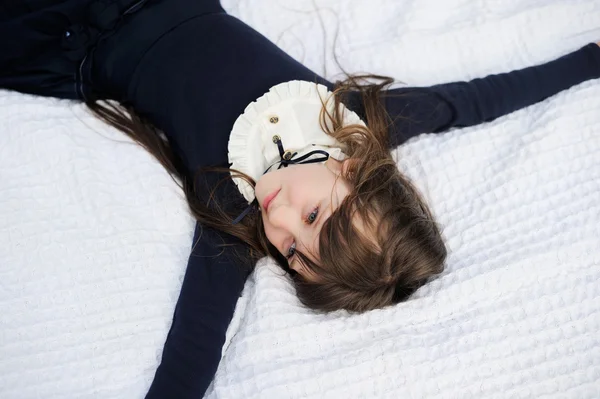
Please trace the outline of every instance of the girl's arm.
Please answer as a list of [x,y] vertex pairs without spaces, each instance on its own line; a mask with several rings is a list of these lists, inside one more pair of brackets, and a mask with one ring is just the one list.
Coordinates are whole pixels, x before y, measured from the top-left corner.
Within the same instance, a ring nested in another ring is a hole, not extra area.
[[175,311],[173,321],[163,350],[161,362],[146,398],[150,399],[177,398],[201,398],[212,381],[220,360],[227,329],[233,316],[236,303],[242,291],[249,271],[225,253],[219,245],[224,243],[228,238],[209,229],[197,225],[194,236],[192,252],[189,259],[185,276]]
[[463,127],[475,125],[492,120],[538,102],[589,79],[600,78],[600,43],[588,45],[559,59],[541,65],[501,74],[493,75],[467,82],[459,82],[444,84],[423,88],[400,88],[387,91],[384,95],[384,102],[388,113],[394,121],[390,134],[390,145],[394,147],[419,134],[444,131],[454,127]]

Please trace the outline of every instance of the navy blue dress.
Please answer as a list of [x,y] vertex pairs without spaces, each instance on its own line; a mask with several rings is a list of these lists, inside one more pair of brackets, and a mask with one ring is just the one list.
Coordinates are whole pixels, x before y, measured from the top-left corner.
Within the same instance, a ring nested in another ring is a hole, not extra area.
[[[304,67],[250,27],[224,12],[217,0],[9,0],[0,2],[0,87],[33,94],[86,101],[113,99],[132,106],[164,132],[189,172],[204,166],[227,166],[227,142],[234,122],[248,104],[277,84],[291,80],[315,81],[333,87],[331,83]],[[226,331],[249,270],[227,255],[218,256],[222,241],[241,245],[233,239],[205,228],[199,240],[197,226],[194,240],[196,244],[190,257],[173,321],[148,398],[201,398],[217,370]],[[390,129],[390,141],[394,147],[419,134],[443,131],[453,127],[469,126],[488,121],[539,101],[586,80],[600,77],[600,47],[592,44],[547,64],[467,82],[459,82],[424,88],[402,88],[389,91],[384,97],[384,104],[395,123]],[[361,101],[358,96],[350,96],[345,104],[363,117]]]

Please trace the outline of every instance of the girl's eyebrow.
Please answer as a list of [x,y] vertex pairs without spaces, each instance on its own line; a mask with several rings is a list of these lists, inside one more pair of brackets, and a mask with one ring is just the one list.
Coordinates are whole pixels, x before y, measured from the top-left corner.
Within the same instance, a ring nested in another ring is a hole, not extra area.
[[333,210],[331,206],[331,202],[322,207],[323,211],[319,213],[319,216],[314,231],[313,244],[318,241],[323,225],[327,219],[331,216]]
[[[318,208],[322,210],[321,211],[316,222],[313,226],[314,226],[313,232],[312,243],[316,246],[322,229],[323,225],[329,217],[330,217],[334,210],[332,205],[334,201],[334,193],[329,197],[329,202],[322,205]],[[336,206],[336,210],[339,205],[339,197],[336,192],[335,198]],[[315,253],[318,251],[311,251],[310,252]],[[307,249],[306,245],[303,246]]]
[[332,212],[332,210],[331,206],[327,206],[325,210],[319,215],[319,219],[317,224],[319,235],[323,225],[327,219],[331,216]]

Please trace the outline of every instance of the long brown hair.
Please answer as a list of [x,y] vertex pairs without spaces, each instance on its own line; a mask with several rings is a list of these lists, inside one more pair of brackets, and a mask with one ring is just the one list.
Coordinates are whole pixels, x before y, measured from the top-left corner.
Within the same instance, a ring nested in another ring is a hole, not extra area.
[[[346,81],[337,82],[333,93],[334,105],[331,111],[324,105],[321,114],[321,128],[343,145],[345,154],[353,161],[342,176],[353,189],[323,225],[319,238],[318,262],[313,261],[305,254],[296,252],[304,266],[318,277],[309,279],[290,269],[285,258],[267,241],[259,214],[251,214],[235,225],[231,223],[236,214],[222,206],[214,197],[218,187],[213,187],[209,193],[202,192],[196,176],[190,176],[173,150],[164,134],[135,113],[132,108],[109,102],[96,102],[87,104],[96,116],[122,131],[150,152],[168,171],[183,189],[192,214],[203,226],[215,229],[235,237],[247,245],[248,251],[238,254],[244,264],[253,265],[260,257],[271,256],[285,270],[289,272],[299,298],[304,305],[317,310],[330,311],[341,309],[358,312],[386,306],[405,300],[431,277],[442,272],[447,252],[440,231],[427,205],[409,179],[400,173],[389,151],[388,142],[389,129],[392,123],[381,102],[386,87],[393,82],[388,78],[370,75],[349,77]],[[363,112],[367,125],[344,125],[342,103],[358,94],[362,99]],[[230,170],[218,169],[205,169],[198,173],[224,174],[218,185],[229,178]],[[254,184],[252,178],[233,170],[234,175]]]

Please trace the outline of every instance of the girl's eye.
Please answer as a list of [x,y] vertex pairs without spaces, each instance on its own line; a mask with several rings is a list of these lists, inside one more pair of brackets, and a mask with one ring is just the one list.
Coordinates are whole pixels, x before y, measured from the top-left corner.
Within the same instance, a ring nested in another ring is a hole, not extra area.
[[296,248],[296,244],[294,241],[290,247],[288,251],[287,259],[289,259],[295,254]]
[[319,210],[320,209],[316,208],[307,216],[306,221],[308,224],[312,224],[317,218]]

